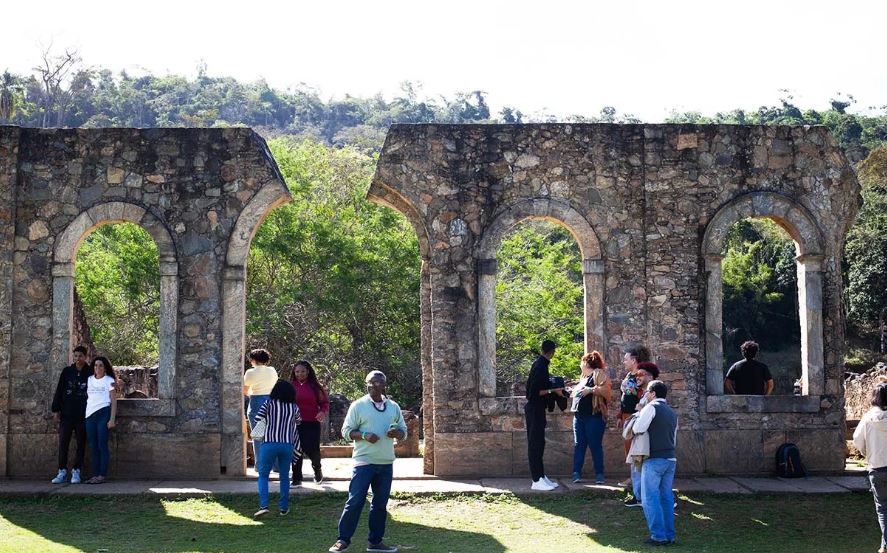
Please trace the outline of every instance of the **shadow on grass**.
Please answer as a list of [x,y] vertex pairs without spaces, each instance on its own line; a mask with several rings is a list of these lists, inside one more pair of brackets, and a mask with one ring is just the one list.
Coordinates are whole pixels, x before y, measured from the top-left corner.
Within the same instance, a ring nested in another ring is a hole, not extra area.
[[[0,498],[0,551],[52,551],[69,546],[83,551],[132,552],[192,552],[326,551],[336,538],[337,523],[346,495],[292,496],[289,515],[281,518],[274,509],[277,496],[272,494],[272,512],[257,521],[251,515],[257,508],[257,497],[244,495],[219,495],[203,498],[163,498],[147,496],[99,497]],[[460,551],[504,552],[505,548],[490,535],[396,521],[389,516],[385,542],[401,545],[401,550],[449,551],[448,544],[457,544]],[[351,548],[362,552],[367,529],[367,504]]]
[[[855,553],[861,551],[876,551],[880,542],[880,534],[870,494],[783,494],[779,495],[675,494],[678,504],[675,521],[677,542],[670,547],[672,551],[755,553],[795,551],[827,551],[831,553]],[[587,494],[581,492],[544,496],[534,495],[520,496],[520,501],[553,517],[560,517],[587,526],[589,539],[595,544],[626,552],[641,552],[651,550],[643,542],[649,535],[642,508],[624,508],[621,494],[604,495],[599,493]]]

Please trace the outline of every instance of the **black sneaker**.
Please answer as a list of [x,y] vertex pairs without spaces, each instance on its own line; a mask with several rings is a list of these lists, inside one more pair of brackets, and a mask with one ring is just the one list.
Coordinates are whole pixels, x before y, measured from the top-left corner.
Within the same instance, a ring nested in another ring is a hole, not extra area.
[[369,545],[366,550],[369,553],[396,553],[399,551],[398,546],[388,545],[383,542],[378,543],[380,544]]
[[314,482],[319,484],[323,482],[324,481],[324,477],[322,471],[322,469],[318,468],[318,469],[314,471]]
[[642,507],[642,503],[638,501],[635,497],[630,497],[624,501],[624,505],[627,507]]
[[301,478],[296,479],[295,477],[293,480],[292,478],[291,485],[293,487],[299,487],[302,485],[303,481]]
[[644,542],[645,544],[653,546],[663,546],[670,545],[671,542],[670,542],[666,540],[661,541],[653,539],[654,538],[647,538]]
[[289,513],[289,509],[284,509],[286,510],[280,510],[279,512],[280,516],[285,516]]

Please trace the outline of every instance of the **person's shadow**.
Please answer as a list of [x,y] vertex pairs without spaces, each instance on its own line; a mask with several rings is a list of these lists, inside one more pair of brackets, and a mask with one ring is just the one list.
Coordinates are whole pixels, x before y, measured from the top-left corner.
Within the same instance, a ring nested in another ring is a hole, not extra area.
[[[188,500],[156,496],[96,497],[0,498],[0,525],[0,533],[4,534],[3,548],[12,551],[54,551],[53,544],[91,552],[259,552],[326,551],[336,540],[337,523],[346,498],[346,494],[296,495],[291,497],[289,515],[279,516],[276,507],[277,496],[271,493],[271,513],[255,521],[251,515],[257,508],[257,496],[223,494]],[[490,535],[398,521],[396,507],[389,510],[385,542],[400,545],[401,551],[504,552],[505,548]],[[368,503],[352,542],[352,550],[361,551],[366,548],[367,515],[369,508]],[[10,533],[4,526],[12,526]]]

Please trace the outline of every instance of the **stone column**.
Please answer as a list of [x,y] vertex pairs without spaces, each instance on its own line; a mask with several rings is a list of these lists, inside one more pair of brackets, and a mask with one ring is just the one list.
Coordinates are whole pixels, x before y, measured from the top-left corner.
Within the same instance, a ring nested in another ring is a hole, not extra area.
[[605,282],[604,277],[604,263],[602,259],[583,259],[584,312],[585,324],[584,332],[585,336],[585,352],[595,350],[606,352],[606,340],[604,332],[604,304],[603,299]]
[[722,279],[721,266],[722,256],[710,254],[705,256],[705,272],[707,276],[705,292],[705,348],[706,370],[706,391],[708,395],[724,395],[723,345],[722,340],[722,301]]
[[822,263],[823,257],[818,255],[802,255],[797,257],[798,287],[800,313],[802,376],[802,389],[804,395],[820,395],[824,393],[825,376],[824,369],[822,301]]
[[424,444],[423,470],[425,474],[434,474],[434,396],[433,389],[434,379],[432,361],[432,349],[431,330],[432,326],[431,305],[431,290],[430,273],[427,261],[423,260],[420,275],[420,337],[422,377],[422,407]]
[[478,378],[479,388],[478,392],[480,397],[496,397],[496,303],[497,259],[492,259],[482,259],[477,261],[478,281],[478,293],[477,297],[478,307]]
[[160,309],[159,332],[159,346],[158,399],[170,399],[175,397],[175,387],[177,328],[178,292],[178,265],[174,257],[165,257],[160,259]]
[[245,283],[246,271],[244,266],[235,266],[227,265],[224,270],[223,279],[222,332],[223,336],[221,377],[221,415],[222,427],[220,461],[220,466],[226,469],[225,476],[242,476],[246,474],[246,454],[245,447],[242,379],[244,362],[246,295]]
[[[53,263],[52,267],[53,285],[53,309],[52,314],[53,336],[51,347],[50,360],[51,367],[62,367],[71,363],[71,331],[73,315],[74,263]],[[52,386],[55,382],[48,382],[47,386]]]

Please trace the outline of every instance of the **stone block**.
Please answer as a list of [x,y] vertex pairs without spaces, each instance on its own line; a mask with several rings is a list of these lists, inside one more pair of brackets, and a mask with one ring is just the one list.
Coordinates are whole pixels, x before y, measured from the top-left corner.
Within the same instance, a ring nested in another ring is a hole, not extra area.
[[[546,444],[543,458],[546,474],[550,476],[557,475],[567,476],[571,475],[574,446],[573,432],[553,431],[547,428],[546,435]],[[513,462],[511,474],[516,475],[529,476],[529,471],[527,448],[527,437],[525,432],[514,432],[513,437]],[[590,453],[587,457],[586,463],[590,464]]]
[[764,465],[762,450],[762,431],[758,430],[706,430],[704,434],[705,460],[705,473],[710,474],[760,474],[773,469]]
[[128,478],[135,479],[158,478],[171,475],[184,478],[209,479],[220,477],[221,442],[219,434],[122,434],[116,437],[116,445],[111,454],[112,471],[111,475],[117,478]]
[[786,440],[797,445],[801,453],[802,460],[808,472],[829,472],[834,473],[843,471],[845,464],[845,445],[843,427],[837,427],[826,429],[791,429],[786,431]]
[[[496,475],[507,475],[512,473],[512,457],[514,450],[512,432],[482,432],[480,433],[435,433],[435,457],[434,461],[435,475],[441,477]],[[527,454],[524,440],[524,456]]]

